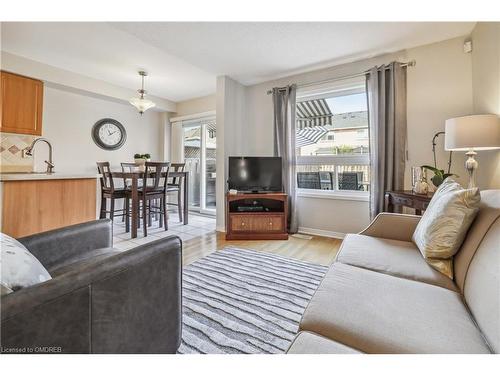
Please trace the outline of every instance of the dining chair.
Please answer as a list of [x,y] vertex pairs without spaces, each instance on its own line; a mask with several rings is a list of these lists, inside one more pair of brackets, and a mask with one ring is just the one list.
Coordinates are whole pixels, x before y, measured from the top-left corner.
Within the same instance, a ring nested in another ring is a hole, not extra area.
[[[123,173],[127,173],[136,172],[139,170],[139,166],[135,163],[131,162],[122,162],[121,164],[120,162],[121,168]],[[128,179],[124,177],[123,180],[123,185],[125,189],[129,189],[130,187],[128,183]],[[126,204],[130,204],[129,199],[126,199],[125,202]],[[122,223],[125,219],[125,214],[123,218],[122,219]],[[138,226],[140,227],[140,219],[138,222]]]
[[[172,181],[168,183],[167,189],[167,193],[173,192],[177,192],[177,203],[173,203],[167,202],[168,206],[169,205],[177,206],[179,218],[179,221],[182,222],[183,220],[182,214],[183,212],[182,202],[181,185],[184,180],[180,177],[171,177]],[[170,167],[172,172],[184,172],[186,163],[171,163]]]
[[[115,216],[120,216],[124,217],[126,213],[126,209],[115,210],[115,199],[126,199],[126,188],[116,188],[111,173],[110,166],[110,162],[96,162],[97,166],[98,172],[100,176],[101,196],[100,219],[106,218],[106,214],[109,213],[110,215],[110,219],[113,220]],[[110,199],[110,211],[107,210],[107,199]],[[121,211],[122,213],[118,215],[115,214],[116,211]]]
[[[142,211],[143,229],[144,236],[147,236],[148,218],[150,213],[159,213],[159,227],[161,228],[164,222],[165,230],[168,230],[168,215],[166,207],[166,194],[168,182],[168,175],[170,166],[170,162],[146,162],[142,181],[142,185],[138,189],[138,199],[142,204],[141,213]],[[126,193],[128,199],[131,199],[131,190],[127,188]],[[129,205],[126,206],[127,214],[127,218],[129,215]],[[158,200],[160,205],[156,206],[153,202]]]

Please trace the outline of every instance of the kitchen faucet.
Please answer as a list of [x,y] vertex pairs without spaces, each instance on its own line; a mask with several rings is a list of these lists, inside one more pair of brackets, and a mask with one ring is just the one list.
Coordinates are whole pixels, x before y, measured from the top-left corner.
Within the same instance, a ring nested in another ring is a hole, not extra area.
[[53,173],[54,166],[52,156],[52,146],[50,142],[47,139],[43,138],[37,138],[32,142],[30,146],[29,146],[23,150],[25,154],[25,155],[32,156],[34,155],[33,151],[35,146],[39,141],[43,141],[44,142],[48,145],[49,149],[49,160],[44,160],[47,165],[46,173],[51,174],[49,173]]

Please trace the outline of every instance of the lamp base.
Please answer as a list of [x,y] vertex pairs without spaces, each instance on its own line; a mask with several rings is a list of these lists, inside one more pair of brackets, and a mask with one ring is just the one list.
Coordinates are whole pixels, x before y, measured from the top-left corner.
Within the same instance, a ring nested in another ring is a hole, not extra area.
[[470,149],[466,154],[468,157],[465,163],[465,167],[468,173],[469,177],[468,188],[473,188],[477,187],[476,182],[476,171],[478,167],[478,163],[475,158],[477,154],[474,150]]

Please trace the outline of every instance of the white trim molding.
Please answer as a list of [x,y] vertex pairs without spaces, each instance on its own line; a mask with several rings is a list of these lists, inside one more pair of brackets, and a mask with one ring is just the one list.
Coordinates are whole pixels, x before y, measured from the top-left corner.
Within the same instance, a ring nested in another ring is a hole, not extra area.
[[217,111],[213,110],[212,111],[202,112],[183,116],[173,117],[169,120],[172,122],[180,122],[190,120],[194,120],[206,118],[215,117],[216,116],[216,112]]
[[297,189],[297,197],[300,198],[330,199],[337,200],[343,200],[356,201],[369,202],[369,193],[364,191],[332,190],[306,189]]
[[298,229],[298,233],[306,234],[311,235],[326,237],[340,239],[344,239],[344,238],[346,234],[344,233],[325,230],[311,228],[303,227],[299,227]]

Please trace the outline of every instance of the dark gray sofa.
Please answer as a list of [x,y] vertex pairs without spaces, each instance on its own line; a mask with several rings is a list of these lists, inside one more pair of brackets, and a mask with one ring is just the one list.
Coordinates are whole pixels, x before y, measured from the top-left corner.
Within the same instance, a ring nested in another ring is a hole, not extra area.
[[175,353],[180,344],[181,334],[181,315],[182,241],[176,236],[160,239],[126,251],[119,251],[112,248],[112,222],[105,219],[71,226],[18,239],[40,260],[52,276],[52,280],[8,294],[1,299],[1,346],[3,352],[110,353]]

